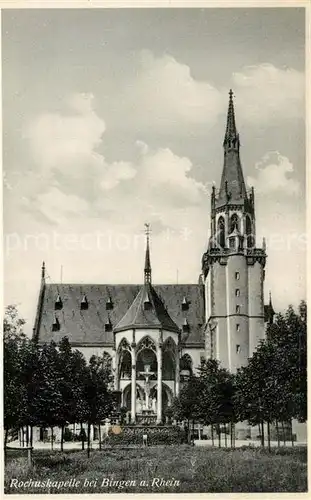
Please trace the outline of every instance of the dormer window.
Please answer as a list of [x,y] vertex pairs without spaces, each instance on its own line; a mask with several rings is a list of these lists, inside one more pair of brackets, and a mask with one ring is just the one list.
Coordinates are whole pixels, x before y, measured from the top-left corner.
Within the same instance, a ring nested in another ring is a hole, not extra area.
[[63,305],[60,295],[58,294],[55,301],[55,310],[59,310],[62,309]]
[[52,331],[59,331],[60,329],[60,324],[58,319],[55,314],[54,317],[54,318],[52,326]]
[[144,310],[150,310],[152,308],[152,304],[148,299],[144,301]]
[[183,322],[182,329],[183,333],[188,333],[190,329],[189,324],[186,318],[185,318]]
[[184,311],[189,309],[189,303],[186,298],[187,297],[184,297],[182,303],[182,310]]
[[112,324],[110,318],[108,318],[105,324],[105,331],[109,331],[108,332],[112,331]]
[[80,306],[81,310],[85,310],[88,309],[88,301],[86,295],[84,295],[81,300]]
[[106,310],[112,310],[113,308],[113,303],[111,297],[108,297],[107,301],[106,302]]

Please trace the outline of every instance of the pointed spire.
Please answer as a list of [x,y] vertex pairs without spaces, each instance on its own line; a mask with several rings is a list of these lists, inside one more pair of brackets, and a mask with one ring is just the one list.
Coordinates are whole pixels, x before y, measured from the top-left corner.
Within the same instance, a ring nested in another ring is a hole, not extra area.
[[224,163],[218,199],[216,205],[219,207],[231,203],[244,203],[245,198],[247,197],[246,190],[239,152],[240,146],[239,135],[236,128],[234,107],[233,100],[233,93],[230,88],[229,97],[229,103],[227,117],[226,131],[223,143],[224,151]]
[[146,244],[145,262],[144,273],[144,283],[147,284],[151,284],[151,272],[150,253],[149,243],[150,229],[150,224],[148,223],[145,224]]
[[233,93],[232,89],[230,89],[229,94],[229,103],[227,117],[227,122],[225,135],[224,140],[224,145],[235,139],[238,139],[238,135],[236,127],[235,118],[234,106],[233,101]]
[[275,313],[272,303],[271,289],[269,292],[269,297],[268,314],[268,320],[271,325],[273,322],[274,317]]

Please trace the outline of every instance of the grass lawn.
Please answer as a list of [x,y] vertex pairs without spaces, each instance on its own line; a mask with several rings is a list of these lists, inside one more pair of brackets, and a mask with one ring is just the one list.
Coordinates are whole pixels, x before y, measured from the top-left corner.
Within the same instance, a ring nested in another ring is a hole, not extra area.
[[[273,449],[271,453],[266,450],[247,448],[240,448],[235,450],[198,448],[200,447],[178,446],[156,447],[125,450],[116,449],[92,452],[89,460],[85,451],[71,451],[66,452],[42,450],[34,450],[34,467],[31,471],[27,470],[26,461],[21,452],[9,452],[5,469],[5,493],[91,493],[126,492],[133,493],[168,492],[172,493],[185,492],[300,492],[307,491],[307,448],[287,448]],[[46,483],[36,486],[28,482],[31,480]],[[111,481],[116,483],[111,486]],[[67,481],[67,485],[61,484]]]

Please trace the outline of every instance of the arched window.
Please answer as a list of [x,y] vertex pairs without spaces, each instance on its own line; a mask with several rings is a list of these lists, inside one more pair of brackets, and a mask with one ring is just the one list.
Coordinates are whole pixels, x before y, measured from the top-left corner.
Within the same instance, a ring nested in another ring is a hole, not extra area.
[[247,246],[248,248],[252,248],[254,243],[254,241],[252,233],[252,223],[250,218],[248,214],[246,217],[246,228]]
[[239,231],[239,218],[237,214],[233,214],[231,217],[230,222],[230,233],[231,233],[235,230]]
[[219,217],[217,225],[217,240],[219,245],[223,248],[225,245],[225,222],[223,217]]

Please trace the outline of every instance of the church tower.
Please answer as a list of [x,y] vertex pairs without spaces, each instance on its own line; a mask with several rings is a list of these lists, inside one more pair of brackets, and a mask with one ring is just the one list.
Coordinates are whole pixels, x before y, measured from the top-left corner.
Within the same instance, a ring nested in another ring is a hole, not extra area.
[[259,342],[265,336],[263,286],[266,256],[264,240],[261,248],[256,248],[256,227],[254,190],[247,191],[240,159],[240,141],[236,126],[232,89],[230,90],[226,129],[223,143],[224,161],[220,185],[218,190],[213,187],[211,197],[211,228],[208,248],[202,259],[202,268],[205,290],[206,330],[205,342],[206,356],[218,359],[222,366],[234,372],[240,367],[246,364]]

